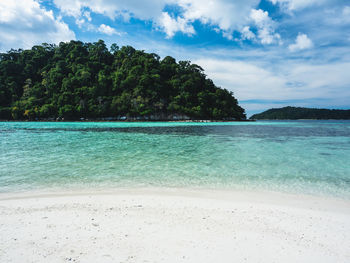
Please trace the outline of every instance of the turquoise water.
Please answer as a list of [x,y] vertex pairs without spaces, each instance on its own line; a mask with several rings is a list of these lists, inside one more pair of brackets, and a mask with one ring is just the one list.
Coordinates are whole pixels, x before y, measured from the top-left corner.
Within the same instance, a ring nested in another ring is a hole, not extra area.
[[320,195],[330,195],[350,199],[350,121],[258,121],[260,122],[206,123],[117,123],[107,122],[103,123],[73,122],[0,122],[0,192],[19,191],[54,187],[67,188],[85,187],[92,188],[141,186],[207,188],[224,188],[257,189]]

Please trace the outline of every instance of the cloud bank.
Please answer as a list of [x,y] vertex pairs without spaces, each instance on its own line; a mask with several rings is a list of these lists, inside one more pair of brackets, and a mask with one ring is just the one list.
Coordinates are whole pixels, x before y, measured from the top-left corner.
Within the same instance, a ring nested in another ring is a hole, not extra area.
[[61,41],[68,41],[75,38],[75,33],[69,29],[68,25],[61,20],[61,18],[54,16],[53,11],[48,11],[41,7],[39,3],[33,0],[18,0],[14,1],[0,1],[0,50],[4,51],[14,47],[29,48],[36,44],[40,44],[44,42],[57,43]]

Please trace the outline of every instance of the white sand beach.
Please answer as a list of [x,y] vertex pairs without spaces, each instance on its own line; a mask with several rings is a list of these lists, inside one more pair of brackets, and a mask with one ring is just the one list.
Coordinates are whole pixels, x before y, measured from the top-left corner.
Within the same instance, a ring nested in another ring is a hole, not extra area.
[[208,262],[350,262],[350,201],[301,195],[294,195],[265,192],[253,192],[210,190],[160,189],[115,189],[106,191],[36,192],[9,194],[0,194],[0,263],[13,262],[20,263],[37,262]]

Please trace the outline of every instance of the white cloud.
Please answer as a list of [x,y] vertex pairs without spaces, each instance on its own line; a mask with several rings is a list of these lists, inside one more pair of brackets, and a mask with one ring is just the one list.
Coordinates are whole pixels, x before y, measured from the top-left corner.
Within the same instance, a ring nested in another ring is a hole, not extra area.
[[6,51],[11,48],[29,48],[36,44],[40,44],[44,42],[54,43],[58,43],[61,41],[67,41],[75,39],[75,35],[63,21],[59,18],[55,18],[52,11],[48,11],[41,7],[39,3],[33,0],[17,0],[15,1],[0,1],[0,50]]
[[270,26],[270,25],[272,22],[271,18],[269,16],[267,11],[263,11],[262,9],[254,9],[252,10],[251,11],[250,16],[255,23],[259,26],[263,27],[266,26]]
[[184,12],[183,16],[187,20],[191,21],[198,20],[202,22],[203,24],[207,24],[215,26],[225,33],[223,34],[229,38],[233,31],[242,28],[248,22],[249,18],[250,10],[258,5],[260,1],[258,0],[237,0],[239,1],[225,0],[209,1],[204,3],[202,0],[177,0],[178,4],[183,8]]
[[83,11],[83,15],[90,23],[92,21],[91,14],[89,11],[85,11],[84,13]]
[[277,33],[273,33],[268,27],[264,27],[264,28],[259,29],[259,33],[258,36],[260,39],[262,44],[271,44],[276,42],[281,43],[283,42],[280,42],[281,38],[279,34]]
[[101,24],[98,28],[97,30],[98,32],[106,34],[110,36],[113,35],[122,35],[113,28],[107,25],[103,24]]
[[258,32],[257,36],[262,44],[271,44],[276,42],[280,42],[281,38],[279,34],[275,32],[275,23],[269,16],[268,12],[260,9],[252,9],[250,15],[251,20],[254,22],[258,30]]
[[170,38],[174,36],[176,32],[182,32],[188,35],[192,35],[195,34],[195,30],[194,30],[193,26],[188,24],[188,21],[181,17],[173,18],[166,12],[163,12],[161,17],[159,21],[159,25],[165,32],[168,38]]
[[269,0],[274,4],[279,4],[279,5],[286,10],[292,11],[294,10],[298,10],[315,5],[319,5],[332,0]]
[[[336,6],[331,8],[327,8],[326,11],[323,12],[322,16],[317,16],[322,19],[323,24],[333,26],[339,27],[344,26],[348,24],[350,24],[350,6],[344,6],[338,7],[340,6]],[[345,33],[343,29],[341,29],[341,36],[344,36],[344,32]],[[333,30],[334,32],[334,27]]]
[[241,31],[243,41],[244,39],[251,40],[255,39],[255,34],[251,31],[249,26],[247,26],[243,27],[243,29]]
[[204,68],[207,75],[213,80],[215,84],[234,92],[235,97],[240,101],[247,101],[241,105],[248,111],[265,109],[273,106],[276,107],[289,105],[288,101],[292,101],[292,105],[307,106],[312,107],[316,104],[326,107],[349,106],[350,96],[350,79],[348,73],[350,70],[350,62],[337,62],[330,64],[323,63],[318,65],[307,63],[303,61],[275,61],[273,66],[266,64],[259,64],[255,61],[225,60],[205,58],[194,61]]
[[195,63],[201,65],[204,69],[209,78],[213,79],[215,84],[234,92],[235,96],[240,100],[263,99],[277,99],[281,98],[281,95],[288,96],[284,90],[285,84],[285,79],[262,67],[258,66],[253,63],[236,60],[199,59],[195,61]]
[[120,32],[116,30],[116,29],[104,24],[99,25],[101,26],[96,26],[91,23],[87,21],[83,18],[77,18],[76,21],[75,21],[79,28],[85,31],[96,32],[108,35],[110,36],[115,35],[121,36],[122,35],[126,33],[124,32]]
[[79,26],[77,27],[82,28],[86,21],[84,20],[86,19],[81,18],[77,18],[75,21],[75,23]]
[[289,50],[293,52],[306,49],[309,49],[313,47],[313,43],[312,42],[308,37],[306,34],[301,34],[299,33],[296,39],[295,43],[288,46]]
[[326,98],[330,98],[340,96],[350,96],[350,90],[342,94],[334,93],[335,89],[343,88],[345,90],[350,84],[350,79],[347,72],[350,70],[350,63],[346,62],[342,62],[331,64],[324,64],[318,65],[287,61],[278,63],[278,71],[271,69],[265,66],[259,66],[254,62],[248,62],[233,60],[200,59],[195,62],[203,67],[210,78],[223,87],[235,92],[241,100],[262,99],[295,99],[312,98],[315,96]]
[[293,64],[289,65],[289,70],[288,65],[284,65],[284,69],[287,73],[286,75],[290,81],[304,83],[304,85],[300,87],[300,98],[304,97],[308,98],[316,96],[326,99],[339,98],[347,98],[350,102],[350,78],[348,72],[350,72],[350,62],[339,62],[328,64],[321,64],[317,65],[313,64],[309,64],[304,62],[304,63]]
[[174,2],[174,0],[147,0],[149,1],[131,0],[126,1],[124,0],[58,0],[54,0],[55,5],[64,13],[72,16],[77,17],[82,16],[84,12],[84,8],[89,8],[93,12],[104,15],[112,19],[114,19],[119,16],[133,17],[138,18],[144,20],[152,20],[155,18],[159,18],[164,8],[165,4]]
[[[151,0],[147,1],[131,0],[127,1],[123,0],[54,0],[55,4],[64,14],[74,16],[76,19],[82,17],[84,10],[89,9],[93,12],[107,16],[112,19],[119,17],[126,19],[132,17],[143,20],[153,21],[156,27],[162,28],[168,38],[172,36],[177,32],[182,32],[186,34],[194,34],[195,32],[192,23],[196,21],[213,26],[217,29],[222,32],[223,36],[231,39],[234,30],[238,30],[245,26],[249,20],[250,11],[258,5],[261,0],[220,0],[204,2],[201,0]],[[166,5],[176,5],[180,7],[183,12],[175,18],[163,11]]]

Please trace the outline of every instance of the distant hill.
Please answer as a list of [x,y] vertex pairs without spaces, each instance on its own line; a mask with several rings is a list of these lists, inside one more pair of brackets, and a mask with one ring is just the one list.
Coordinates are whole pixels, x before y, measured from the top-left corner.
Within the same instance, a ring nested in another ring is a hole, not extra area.
[[275,120],[284,119],[289,119],[293,120],[300,119],[350,119],[350,110],[321,109],[311,108],[293,107],[289,106],[287,107],[270,109],[261,113],[252,115],[249,119],[255,119],[259,120],[266,119],[277,119]]

